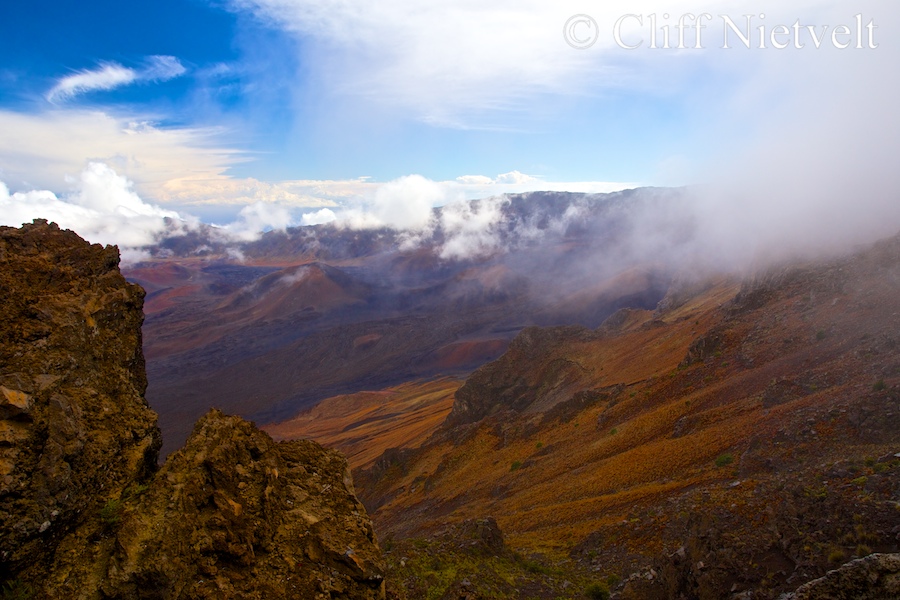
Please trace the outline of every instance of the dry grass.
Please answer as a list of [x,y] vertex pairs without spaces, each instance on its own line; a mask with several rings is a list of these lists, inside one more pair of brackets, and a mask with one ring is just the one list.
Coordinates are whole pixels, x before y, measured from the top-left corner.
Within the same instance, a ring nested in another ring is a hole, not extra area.
[[446,417],[452,407],[453,395],[462,382],[451,378],[444,378],[433,381],[413,382],[378,392],[362,392],[326,399],[312,409],[284,422],[262,427],[276,439],[312,439],[326,446],[337,448],[347,456],[352,468],[367,467],[388,448],[418,447]]

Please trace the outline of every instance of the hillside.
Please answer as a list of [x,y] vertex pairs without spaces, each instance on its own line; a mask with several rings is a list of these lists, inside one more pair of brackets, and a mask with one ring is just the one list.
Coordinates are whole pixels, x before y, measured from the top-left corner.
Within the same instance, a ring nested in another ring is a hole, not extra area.
[[386,451],[392,448],[412,448],[421,445],[446,418],[452,407],[454,394],[462,383],[458,380],[447,377],[432,381],[414,382],[376,392],[362,392],[325,399],[314,407],[287,421],[262,427],[276,439],[310,438],[328,447],[340,448],[352,468],[368,467]]
[[[527,328],[514,339],[505,355],[475,371],[458,391],[448,418],[425,443],[385,452],[372,466],[356,469],[357,488],[382,538],[389,540],[391,572],[416,598],[424,582],[449,590],[463,581],[481,581],[474,563],[445,542],[448,528],[494,517],[509,548],[534,559],[548,574],[537,597],[553,597],[562,579],[608,585],[624,598],[748,598],[774,598],[859,555],[898,551],[900,457],[900,236],[850,255],[821,262],[774,266],[742,280],[723,277],[674,285],[656,311],[623,309],[594,330],[581,327]],[[369,407],[357,414],[347,404],[341,422],[346,430],[365,422]],[[408,557],[421,552],[449,557],[435,565]],[[377,445],[390,427],[384,419],[370,441]],[[330,443],[347,448],[363,440],[333,437]],[[390,415],[392,394],[379,411]],[[514,598],[520,590],[491,593]]]

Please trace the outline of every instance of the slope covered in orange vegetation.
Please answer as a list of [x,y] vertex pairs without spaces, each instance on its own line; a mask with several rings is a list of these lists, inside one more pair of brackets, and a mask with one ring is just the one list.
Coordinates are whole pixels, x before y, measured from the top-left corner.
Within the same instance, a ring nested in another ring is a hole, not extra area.
[[347,456],[352,468],[368,467],[389,448],[417,448],[443,422],[450,410],[455,392],[462,383],[457,379],[443,378],[435,381],[413,382],[378,392],[362,392],[329,398],[292,419],[262,428],[276,439],[311,439],[324,445],[338,449]]
[[456,393],[456,402],[446,422],[418,449],[383,454],[370,468],[356,471],[357,486],[382,537],[399,539],[428,535],[451,523],[494,516],[512,548],[621,578],[621,589],[634,597],[718,597],[753,588],[760,598],[775,597],[846,559],[874,551],[897,551],[900,519],[894,496],[900,482],[900,237],[858,254],[825,262],[774,268],[742,282],[724,278],[672,291],[656,312],[623,310],[596,330],[574,327],[524,330],[500,359],[477,370]]

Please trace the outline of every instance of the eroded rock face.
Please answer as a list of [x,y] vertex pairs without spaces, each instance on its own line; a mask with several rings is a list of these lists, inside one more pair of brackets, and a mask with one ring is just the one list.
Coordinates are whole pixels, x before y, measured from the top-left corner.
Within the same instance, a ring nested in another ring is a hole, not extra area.
[[384,597],[382,561],[370,520],[354,494],[347,462],[340,454],[307,441],[276,442],[249,422],[213,410],[198,422],[187,445],[158,470],[159,433],[155,415],[143,399],[146,383],[141,344],[143,290],[121,278],[116,248],[88,244],[73,233],[39,220],[20,229],[0,228],[0,582],[4,597],[43,599],[243,598],[247,599],[316,598],[375,599]]
[[0,226],[0,574],[25,570],[36,575],[45,571],[62,538],[86,525],[105,503],[130,484],[149,478],[155,468],[160,439],[155,416],[143,398],[146,382],[141,345],[143,289],[126,282],[118,270],[118,250],[86,243],[75,234],[42,221],[17,229]]
[[235,598],[258,599],[304,598],[382,598],[384,594],[381,557],[368,516],[354,494],[348,464],[340,454],[309,441],[276,442],[247,421],[213,410],[199,421],[186,445],[166,462],[149,490],[124,509],[123,523],[116,540],[119,549],[110,562],[107,581],[103,585],[104,596],[115,598]]

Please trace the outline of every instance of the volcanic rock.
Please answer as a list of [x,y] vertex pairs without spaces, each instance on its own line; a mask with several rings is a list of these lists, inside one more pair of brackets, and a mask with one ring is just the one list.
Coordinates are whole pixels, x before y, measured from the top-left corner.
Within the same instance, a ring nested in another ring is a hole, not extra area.
[[146,384],[141,343],[143,289],[121,278],[116,247],[92,245],[44,220],[18,229],[0,228],[0,582],[4,598],[174,598],[320,598],[375,599],[384,597],[381,556],[369,518],[355,496],[346,460],[339,454],[308,441],[276,442],[249,422],[213,410],[199,421],[186,446],[157,471],[160,437],[155,415],[144,399]]
[[20,229],[0,227],[0,420],[0,579],[10,572],[45,573],[61,540],[87,524],[108,499],[117,497],[126,486],[147,480],[155,467],[160,441],[155,416],[143,398],[146,382],[141,345],[143,289],[126,282],[117,269],[119,255],[115,248],[87,244],[75,234],[41,220]]
[[118,548],[112,559],[103,592],[110,597],[131,599],[164,597],[171,598],[379,598],[384,596],[381,559],[370,520],[356,497],[346,460],[338,453],[306,440],[277,443],[247,421],[212,410],[199,421],[185,447],[174,454],[161,469],[151,486],[135,503],[129,503],[116,541]]
[[900,554],[874,554],[849,562],[837,569],[829,572],[823,577],[809,582],[799,588],[792,594],[783,595],[782,600],[886,600],[900,598]]

